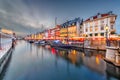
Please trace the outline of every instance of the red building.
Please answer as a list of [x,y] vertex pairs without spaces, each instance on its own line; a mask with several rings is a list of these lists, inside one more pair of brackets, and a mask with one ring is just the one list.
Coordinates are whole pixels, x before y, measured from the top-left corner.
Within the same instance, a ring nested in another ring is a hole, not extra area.
[[57,25],[55,29],[55,37],[56,39],[60,39],[60,25]]

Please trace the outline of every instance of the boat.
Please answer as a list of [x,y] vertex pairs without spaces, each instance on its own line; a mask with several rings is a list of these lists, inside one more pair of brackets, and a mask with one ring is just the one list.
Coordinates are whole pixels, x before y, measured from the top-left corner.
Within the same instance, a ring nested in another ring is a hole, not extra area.
[[44,40],[39,40],[41,41],[36,41],[35,44],[43,46],[48,45],[50,44],[48,42]]
[[78,50],[80,50],[84,48],[84,42],[76,41],[72,41],[68,43],[73,46],[73,49]]
[[28,42],[30,43],[34,43],[34,40],[29,40]]
[[52,46],[50,47],[62,48],[68,49],[72,49],[73,46],[69,44],[65,44],[63,43],[59,40],[54,40],[50,45]]

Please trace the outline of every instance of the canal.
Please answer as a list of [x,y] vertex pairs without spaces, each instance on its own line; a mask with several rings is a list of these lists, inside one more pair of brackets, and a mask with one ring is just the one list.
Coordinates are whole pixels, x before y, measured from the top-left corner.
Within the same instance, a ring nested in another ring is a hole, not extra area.
[[18,41],[14,49],[13,50],[12,55],[9,60],[9,61],[6,66],[4,71],[3,72],[0,77],[0,80],[119,80],[120,78],[120,68],[116,67],[111,64],[105,62],[103,59],[105,55],[105,52],[103,51],[96,51],[90,50],[78,51],[74,50],[58,49],[52,48],[49,46],[41,47],[43,46],[38,46],[34,44],[31,44],[27,42],[23,41]]

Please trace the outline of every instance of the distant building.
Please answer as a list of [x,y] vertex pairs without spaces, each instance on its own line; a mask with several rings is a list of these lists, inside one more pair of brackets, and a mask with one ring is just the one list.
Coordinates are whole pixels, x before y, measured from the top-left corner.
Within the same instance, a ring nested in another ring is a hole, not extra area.
[[110,35],[114,33],[115,33],[116,29],[115,26],[115,22],[117,15],[113,14],[110,10],[110,12],[102,14],[98,13],[98,14],[87,19],[83,22],[84,31],[84,35],[87,37],[105,37],[106,35],[106,25],[108,28],[108,34]]
[[11,30],[1,28],[1,32],[4,33],[9,34],[13,34],[13,31]]

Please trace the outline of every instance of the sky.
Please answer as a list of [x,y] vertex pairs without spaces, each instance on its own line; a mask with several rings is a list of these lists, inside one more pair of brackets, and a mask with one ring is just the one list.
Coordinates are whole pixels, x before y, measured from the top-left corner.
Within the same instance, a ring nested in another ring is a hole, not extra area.
[[117,18],[115,26],[116,26],[117,33],[120,33],[120,0],[0,0],[0,26],[1,28],[5,28],[13,30],[17,34],[21,35],[25,35],[29,34],[43,31],[45,29],[53,28],[55,25],[55,19],[57,16],[57,24],[61,24],[68,20],[70,20],[79,17],[84,19],[84,20],[88,18],[97,14],[98,13],[105,13],[110,11],[114,11],[112,12],[117,15]]

